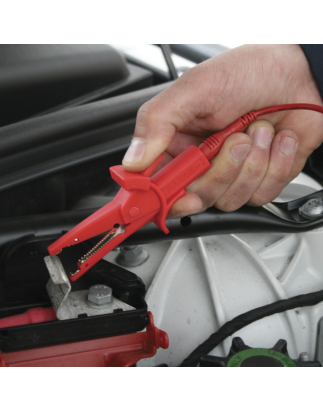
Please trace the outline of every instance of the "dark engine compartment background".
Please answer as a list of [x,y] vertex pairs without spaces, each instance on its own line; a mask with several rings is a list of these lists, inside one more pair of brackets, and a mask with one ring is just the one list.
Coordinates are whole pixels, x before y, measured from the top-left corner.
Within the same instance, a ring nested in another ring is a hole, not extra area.
[[109,167],[120,163],[131,138],[134,129],[136,112],[143,103],[165,88],[167,84],[154,87],[154,72],[128,63],[122,55],[112,47],[107,45],[0,45],[0,106],[1,110],[0,131],[0,185],[1,199],[0,208],[1,218],[24,216],[69,210],[85,196],[96,193],[108,194],[116,186],[110,178]]

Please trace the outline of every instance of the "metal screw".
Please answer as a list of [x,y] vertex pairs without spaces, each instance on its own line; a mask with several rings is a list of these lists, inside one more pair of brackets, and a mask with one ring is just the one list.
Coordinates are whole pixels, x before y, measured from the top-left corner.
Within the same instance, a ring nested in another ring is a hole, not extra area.
[[112,289],[109,287],[105,285],[99,284],[101,285],[95,285],[89,288],[87,300],[88,305],[93,308],[100,309],[104,309],[110,306],[112,302],[113,299],[112,294]]
[[117,257],[116,260],[118,264],[127,267],[134,267],[139,265],[146,261],[149,256],[148,251],[145,249],[140,245],[136,245],[134,246],[124,246],[120,247],[120,252]]
[[299,357],[299,361],[303,362],[307,362],[310,361],[310,358],[308,353],[306,352],[302,352]]
[[299,208],[299,213],[303,216],[307,218],[313,219],[323,215],[323,199],[318,199],[314,198],[309,200]]

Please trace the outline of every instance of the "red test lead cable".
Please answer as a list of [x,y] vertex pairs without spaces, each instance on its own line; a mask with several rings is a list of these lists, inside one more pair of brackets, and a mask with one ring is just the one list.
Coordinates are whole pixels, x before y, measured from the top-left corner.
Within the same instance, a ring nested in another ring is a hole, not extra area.
[[211,136],[200,145],[199,148],[207,158],[209,161],[218,153],[224,142],[229,136],[235,133],[242,131],[246,127],[255,121],[261,116],[282,111],[297,110],[307,110],[319,112],[323,114],[323,107],[317,105],[311,104],[304,104],[301,103],[297,104],[290,104],[278,105],[269,107],[255,111],[252,111],[246,114],[227,127],[225,130],[218,132]]
[[[323,107],[311,104],[287,104],[274,106],[247,113],[224,130],[213,135],[204,141],[199,147],[193,146],[189,147],[155,174],[150,176],[161,160],[163,155],[158,156],[154,163],[141,173],[132,173],[125,170],[121,165],[110,168],[111,176],[121,187],[114,200],[97,211],[79,224],[48,247],[49,254],[53,256],[61,252],[62,248],[74,245],[101,234],[107,233],[103,239],[78,261],[76,271],[70,274],[70,279],[74,281],[86,272],[109,252],[116,247],[125,239],[152,220],[166,235],[169,231],[166,226],[165,221],[169,210],[176,201],[185,195],[185,188],[208,170],[211,166],[210,161],[219,151],[225,140],[234,133],[239,132],[258,119],[260,116],[286,110],[309,110],[323,113]],[[54,259],[48,269],[56,263]]]

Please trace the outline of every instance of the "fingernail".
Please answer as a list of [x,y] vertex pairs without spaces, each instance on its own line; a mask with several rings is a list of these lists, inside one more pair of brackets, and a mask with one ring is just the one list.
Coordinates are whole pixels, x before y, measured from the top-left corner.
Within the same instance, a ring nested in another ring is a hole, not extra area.
[[271,142],[273,136],[271,131],[267,128],[263,127],[259,127],[254,130],[253,135],[254,141],[256,145],[261,147],[264,148],[268,148]]
[[282,137],[279,143],[280,150],[283,154],[287,155],[291,154],[294,150],[296,145],[296,141],[293,138],[289,137]]
[[232,148],[231,152],[231,156],[234,161],[239,163],[243,161],[245,159],[249,152],[251,148],[251,145],[245,144],[241,145],[239,145]]
[[124,157],[123,162],[125,164],[130,164],[140,162],[142,159],[146,150],[147,142],[147,140],[142,138],[134,137],[132,140],[130,145]]

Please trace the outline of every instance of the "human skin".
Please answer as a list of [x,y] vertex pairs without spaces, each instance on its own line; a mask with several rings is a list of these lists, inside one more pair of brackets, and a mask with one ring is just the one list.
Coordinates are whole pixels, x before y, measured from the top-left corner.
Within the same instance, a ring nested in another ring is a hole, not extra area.
[[[162,167],[192,144],[198,146],[204,139],[227,126],[247,112],[278,104],[305,103],[323,105],[322,100],[304,53],[299,45],[247,45],[230,50],[204,62],[187,71],[167,89],[143,105],[138,112],[133,141],[124,158],[123,165],[128,171],[139,172],[148,167],[160,154],[164,153]],[[168,217],[179,217],[200,212],[213,205],[222,211],[233,211],[245,204],[259,206],[268,203],[278,196],[284,187],[301,172],[308,157],[323,141],[323,117],[320,113],[296,110],[271,114],[263,117],[252,124],[242,133],[236,133],[227,138],[219,153],[211,162],[211,169],[187,187],[185,196],[175,203],[169,213]]]

